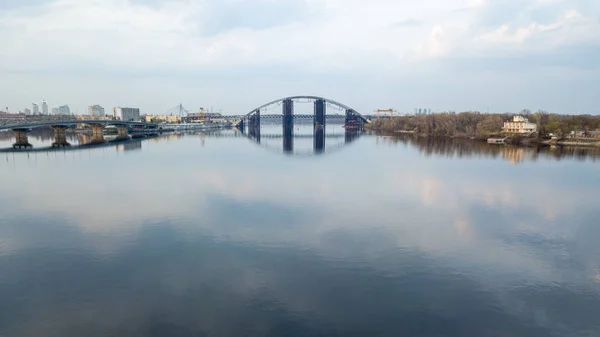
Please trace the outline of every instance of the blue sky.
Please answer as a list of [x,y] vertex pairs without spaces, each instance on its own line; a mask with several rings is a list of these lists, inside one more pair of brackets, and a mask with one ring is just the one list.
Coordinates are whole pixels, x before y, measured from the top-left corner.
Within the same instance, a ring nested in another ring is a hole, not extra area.
[[74,111],[83,112],[88,105],[99,103],[110,109],[114,106],[136,106],[148,113],[164,112],[181,102],[191,111],[210,106],[228,113],[246,112],[268,101],[285,96],[307,94],[329,97],[347,104],[362,112],[391,107],[408,112],[418,108],[443,110],[518,111],[524,108],[562,112],[600,113],[596,96],[600,89],[600,2],[592,0],[423,0],[419,2],[404,0],[147,0],[2,0],[0,8],[0,105],[16,112],[44,99],[52,106],[68,103]]

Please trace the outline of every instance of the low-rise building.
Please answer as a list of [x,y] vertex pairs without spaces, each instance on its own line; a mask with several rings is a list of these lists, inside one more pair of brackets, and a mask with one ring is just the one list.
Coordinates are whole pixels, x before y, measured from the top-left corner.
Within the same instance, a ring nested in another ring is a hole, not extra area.
[[125,121],[139,121],[140,119],[140,109],[138,108],[119,107],[115,107],[113,110],[113,117],[118,120]]
[[600,138],[600,131],[592,131],[578,130],[574,130],[569,133],[568,138]]
[[181,123],[182,121],[182,117],[178,116],[166,115],[146,115],[145,117],[144,115],[145,122],[150,123]]
[[537,132],[537,126],[535,123],[531,123],[528,119],[522,116],[514,116],[512,120],[504,122],[504,126],[502,129],[502,133],[513,134],[517,134],[526,135],[531,134]]

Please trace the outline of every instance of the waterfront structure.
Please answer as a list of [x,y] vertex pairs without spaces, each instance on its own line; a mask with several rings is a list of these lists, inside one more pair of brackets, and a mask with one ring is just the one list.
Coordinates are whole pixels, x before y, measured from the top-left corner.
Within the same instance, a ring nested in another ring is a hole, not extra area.
[[568,138],[600,138],[600,131],[592,131],[578,130],[574,130],[569,133]]
[[96,104],[88,107],[88,115],[92,117],[104,117],[105,115],[105,109],[101,106]]
[[48,115],[48,105],[46,101],[44,99],[42,102],[42,112],[44,115]]
[[38,104],[34,103],[32,105],[32,111],[33,115],[39,115],[40,113],[39,107]]
[[199,109],[201,110],[197,113],[189,113],[187,116],[187,120],[192,122],[195,121],[197,122],[202,121],[209,119],[220,119],[223,117],[221,113],[212,113],[208,112],[202,108]]
[[504,122],[504,125],[502,129],[502,133],[527,135],[537,132],[537,126],[535,123],[531,123],[528,119],[522,116],[514,116],[512,120]]
[[62,105],[57,108],[57,114],[60,115],[70,115],[71,113],[70,109],[68,105]]
[[113,117],[118,120],[125,121],[136,121],[140,120],[140,109],[138,108],[119,107],[115,107],[114,109],[113,107]]
[[181,123],[182,121],[182,117],[180,116],[166,115],[148,115],[144,116],[145,123],[158,123],[162,122],[171,123]]

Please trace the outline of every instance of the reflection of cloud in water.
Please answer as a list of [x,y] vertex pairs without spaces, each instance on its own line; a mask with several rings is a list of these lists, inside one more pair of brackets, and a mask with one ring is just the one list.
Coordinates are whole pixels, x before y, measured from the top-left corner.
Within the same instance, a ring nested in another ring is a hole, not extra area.
[[[508,268],[517,268],[546,277],[550,270],[543,258],[528,254],[532,247],[525,244],[519,248],[507,249],[502,239],[508,235],[527,231],[551,238],[568,235],[559,223],[540,221],[540,214],[545,219],[569,216],[595,199],[578,197],[587,195],[589,191],[560,189],[561,198],[556,198],[556,187],[540,185],[533,182],[525,189],[519,181],[501,179],[480,181],[478,177],[452,179],[427,168],[420,170],[409,167],[381,175],[368,175],[368,181],[356,180],[354,173],[315,171],[316,164],[298,163],[305,166],[282,170],[249,170],[241,173],[236,168],[226,167],[219,170],[193,165],[178,167],[178,179],[149,167],[145,172],[125,171],[111,179],[94,181],[85,176],[73,176],[68,181],[31,174],[18,175],[3,187],[10,189],[15,212],[20,212],[18,205],[28,204],[39,211],[55,213],[86,231],[110,235],[108,240],[95,242],[94,246],[103,251],[113,251],[119,235],[128,237],[150,223],[168,220],[174,225],[186,223],[190,219],[203,219],[198,226],[214,235],[237,241],[251,241],[263,244],[283,242],[322,251],[324,255],[338,254],[320,240],[322,236],[338,231],[360,232],[365,226],[384,232],[395,240],[397,247],[417,246],[420,250],[442,254],[461,254],[467,250],[479,253],[464,258],[484,263],[499,263]],[[243,224],[248,218],[258,222],[265,220],[265,215],[252,205],[268,205],[267,209],[300,210],[313,216],[301,216],[302,212],[292,213],[304,222],[303,226],[272,227],[269,231],[260,226],[240,226],[229,228],[219,220],[227,213],[241,214],[228,220],[230,224]],[[474,219],[470,210],[475,207],[499,212]],[[315,179],[289,178],[299,171]],[[483,226],[489,216],[499,220],[494,226]],[[530,215],[519,220],[510,215],[517,211]],[[466,246],[460,235],[467,235],[473,247]],[[220,199],[230,206],[217,207],[214,201]],[[65,191],[58,199],[55,191]],[[483,252],[480,246],[488,246]],[[242,213],[233,210],[245,209]],[[550,209],[553,217],[547,216]]]
[[[278,335],[295,336],[322,334],[353,336],[376,335],[383,329],[393,335],[411,333],[422,336],[435,336],[449,332],[457,336],[478,336],[484,330],[528,336],[548,336],[551,331],[563,331],[578,324],[592,324],[593,317],[576,320],[571,317],[599,306],[582,306],[582,294],[570,293],[572,314],[567,318],[551,312],[547,313],[550,320],[531,325],[531,312],[543,308],[535,306],[536,301],[523,301],[520,289],[512,288],[501,297],[488,292],[485,285],[453,269],[437,257],[409,250],[397,251],[385,237],[347,234],[326,238],[327,242],[349,248],[379,243],[380,255],[363,263],[358,254],[351,261],[343,258],[324,259],[310,251],[284,246],[267,249],[244,243],[235,244],[203,235],[187,236],[183,239],[173,227],[144,227],[131,245],[108,263],[81,251],[85,247],[66,244],[61,250],[48,250],[42,259],[31,259],[40,252],[28,250],[13,256],[10,272],[4,276],[2,291],[29,294],[18,302],[13,295],[0,303],[0,308],[9,322],[20,322],[12,325],[1,324],[5,333],[17,336],[43,336],[87,335],[189,335],[250,336]],[[57,264],[62,273],[48,273],[43,266],[47,260]],[[42,280],[57,286],[50,295],[36,285]],[[545,296],[544,288],[526,290],[529,297]],[[70,252],[68,260],[64,258],[62,251]],[[510,314],[516,310],[522,311],[519,316]],[[71,238],[80,235],[64,233]],[[391,273],[380,272],[386,269],[395,271]]]

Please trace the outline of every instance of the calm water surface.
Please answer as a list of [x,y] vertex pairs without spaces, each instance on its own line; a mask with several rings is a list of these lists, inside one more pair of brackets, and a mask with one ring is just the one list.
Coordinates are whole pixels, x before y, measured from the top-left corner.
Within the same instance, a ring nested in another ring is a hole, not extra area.
[[[234,133],[173,135],[70,151],[15,153],[0,153],[0,337],[25,336],[430,336],[475,337],[600,336],[600,160],[597,150],[548,149],[541,151],[465,142],[404,140],[366,135],[348,140],[341,128],[328,127],[323,155],[312,155],[313,141],[306,130],[298,127],[292,155],[284,154],[279,129],[263,130],[260,144]],[[51,144],[51,132],[30,138],[36,149]],[[10,134],[0,132],[0,148],[10,148]],[[72,136],[72,144],[85,143],[85,139]]]

